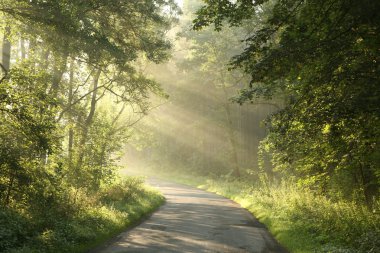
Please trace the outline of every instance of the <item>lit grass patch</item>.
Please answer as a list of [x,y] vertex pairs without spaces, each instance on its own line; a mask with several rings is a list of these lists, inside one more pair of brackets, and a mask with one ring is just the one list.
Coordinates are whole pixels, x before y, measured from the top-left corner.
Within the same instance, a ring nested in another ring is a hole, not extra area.
[[188,180],[189,176],[184,177],[179,173],[160,173],[161,176],[179,182],[192,185],[222,195],[235,201],[248,210],[263,223],[264,223],[279,242],[291,252],[298,253],[325,252],[354,253],[363,252],[380,252],[380,215],[369,211],[366,207],[347,201],[333,201],[306,188],[299,188],[292,184],[267,185],[255,184],[241,180],[230,180],[221,178],[213,179],[196,176]]

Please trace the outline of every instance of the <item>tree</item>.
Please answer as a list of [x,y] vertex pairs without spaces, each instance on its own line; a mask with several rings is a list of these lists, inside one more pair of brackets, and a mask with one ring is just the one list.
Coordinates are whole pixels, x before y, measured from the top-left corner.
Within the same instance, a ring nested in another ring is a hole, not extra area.
[[197,12],[198,16],[194,23],[194,28],[198,30],[213,23],[218,31],[227,23],[232,26],[240,26],[246,20],[260,15],[264,18],[245,41],[246,46],[243,52],[232,59],[233,66],[242,69],[252,77],[248,87],[242,90],[239,101],[243,102],[256,99],[258,97],[270,98],[280,93],[287,94],[286,107],[267,121],[270,132],[264,147],[273,154],[273,163],[277,169],[298,176],[300,182],[317,186],[326,194],[353,197],[362,191],[366,203],[370,207],[374,197],[378,196],[379,182],[379,131],[380,93],[378,77],[379,73],[379,53],[377,48],[380,19],[378,15],[379,3],[375,1],[306,1],[298,0],[276,1],[238,1],[233,2],[229,1],[209,1]]
[[[162,93],[156,82],[145,77],[136,67],[136,61],[141,58],[157,63],[166,60],[169,56],[170,42],[166,39],[165,34],[175,20],[177,8],[173,1],[145,1],[139,2],[117,1],[1,1],[0,6],[1,21],[0,25],[3,36],[2,75],[0,85],[1,156],[0,197],[2,205],[16,209],[20,201],[28,208],[42,207],[41,202],[33,202],[33,198],[48,202],[47,195],[59,202],[61,199],[57,189],[61,189],[69,197],[72,188],[93,192],[109,179],[115,166],[112,162],[114,154],[122,146],[114,139],[125,140],[128,126],[117,120],[126,114],[133,113],[131,109],[109,114],[112,118],[101,120],[99,112],[99,103],[105,100],[119,108],[121,103],[128,108],[138,108],[139,113],[144,113],[149,106],[147,100],[152,93]],[[110,128],[107,132],[102,126]],[[105,130],[107,138],[102,136]]]
[[30,192],[29,184],[38,178],[43,172],[39,170],[39,166],[43,167],[45,157],[43,155],[45,152],[52,153],[57,151],[58,145],[57,141],[58,137],[57,127],[54,119],[55,111],[54,107],[55,101],[51,96],[45,94],[45,90],[49,82],[49,76],[42,72],[38,74],[32,74],[30,68],[26,67],[19,67],[11,70],[7,79],[0,84],[0,114],[2,121],[0,128],[0,139],[1,143],[0,156],[1,176],[0,174],[1,203],[6,206],[10,204],[12,200],[20,201],[19,206],[26,203],[20,202],[25,199],[25,194]]

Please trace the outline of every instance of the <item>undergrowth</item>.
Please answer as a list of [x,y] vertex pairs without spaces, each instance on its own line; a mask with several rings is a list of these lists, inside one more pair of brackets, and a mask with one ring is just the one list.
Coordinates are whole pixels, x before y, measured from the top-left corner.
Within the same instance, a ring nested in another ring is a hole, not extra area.
[[156,191],[144,186],[142,178],[127,178],[119,182],[115,183],[102,189],[91,197],[89,197],[79,191],[75,191],[76,203],[71,205],[75,207],[68,213],[61,213],[54,209],[46,209],[43,215],[36,216],[24,210],[20,210],[0,208],[0,252],[15,253],[39,253],[44,252],[48,253],[67,252],[73,253],[85,252],[119,233],[158,207],[163,201],[163,196]]

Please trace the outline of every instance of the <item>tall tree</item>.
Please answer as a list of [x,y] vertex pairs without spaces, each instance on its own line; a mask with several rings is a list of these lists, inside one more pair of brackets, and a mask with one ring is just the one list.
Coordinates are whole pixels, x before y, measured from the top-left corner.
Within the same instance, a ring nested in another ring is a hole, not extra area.
[[4,29],[3,37],[2,50],[2,68],[4,72],[8,72],[10,68],[11,47],[10,37],[11,27],[7,25]]
[[[170,43],[164,35],[175,19],[177,8],[173,1],[144,1],[140,2],[120,1],[30,1],[22,0],[16,1],[6,0],[0,2],[0,15],[5,18],[0,20],[0,27],[4,28],[3,58],[2,69],[5,74],[0,83],[1,154],[0,193],[1,202],[9,206],[22,200],[26,207],[37,206],[31,201],[36,195],[43,201],[48,192],[58,198],[54,189],[62,187],[67,190],[69,186],[79,187],[78,182],[73,180],[73,175],[82,179],[82,188],[100,186],[101,176],[108,173],[99,173],[97,178],[89,176],[93,162],[99,154],[97,150],[87,148],[99,139],[106,143],[102,150],[103,161],[111,161],[112,153],[122,147],[114,142],[114,138],[124,139],[126,132],[119,129],[120,125],[113,125],[119,135],[109,134],[109,139],[97,138],[94,123],[107,125],[110,118],[101,119],[97,110],[99,101],[105,99],[110,103],[124,103],[129,107],[139,107],[143,112],[148,106],[147,100],[151,93],[161,93],[159,85],[146,77],[136,69],[136,59],[143,58],[156,63],[169,58]],[[22,41],[21,46],[12,49],[18,53],[10,55],[11,48],[6,46],[8,41]],[[105,171],[110,171],[112,164],[108,162],[107,166],[97,166]],[[7,61],[16,63],[9,67]],[[67,152],[61,152],[67,144]],[[28,189],[27,184],[34,186]]]
[[379,1],[333,1],[329,0],[319,1],[288,0],[284,1],[247,1],[239,0],[234,2],[228,1],[209,1],[197,12],[198,16],[194,23],[194,28],[198,29],[213,24],[218,31],[227,23],[232,26],[239,26],[248,19],[266,13],[259,26],[253,27],[251,35],[245,41],[245,50],[232,59],[232,65],[243,70],[252,77],[248,86],[241,91],[240,102],[253,100],[259,97],[270,98],[280,93],[287,94],[286,107],[275,115],[267,122],[271,132],[267,140],[266,149],[272,153],[274,166],[279,170],[297,175],[301,183],[317,185],[324,192],[330,194],[338,193],[347,197],[354,197],[358,191],[363,194],[366,203],[370,206],[374,197],[378,196],[380,179],[379,174],[379,122],[380,108],[379,69],[378,64],[380,55],[378,50],[380,17],[376,14],[380,8]]

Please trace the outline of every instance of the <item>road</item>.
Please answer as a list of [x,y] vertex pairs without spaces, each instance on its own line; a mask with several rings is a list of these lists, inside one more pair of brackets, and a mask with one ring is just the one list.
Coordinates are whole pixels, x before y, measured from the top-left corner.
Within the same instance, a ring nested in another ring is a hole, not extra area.
[[274,239],[263,225],[256,220],[249,212],[230,200],[215,194],[187,186],[161,180],[151,179],[149,183],[160,190],[166,198],[166,203],[149,218],[138,226],[121,234],[110,242],[92,253],[160,253],[184,252],[241,253],[245,252],[258,253],[282,253],[286,252]]

